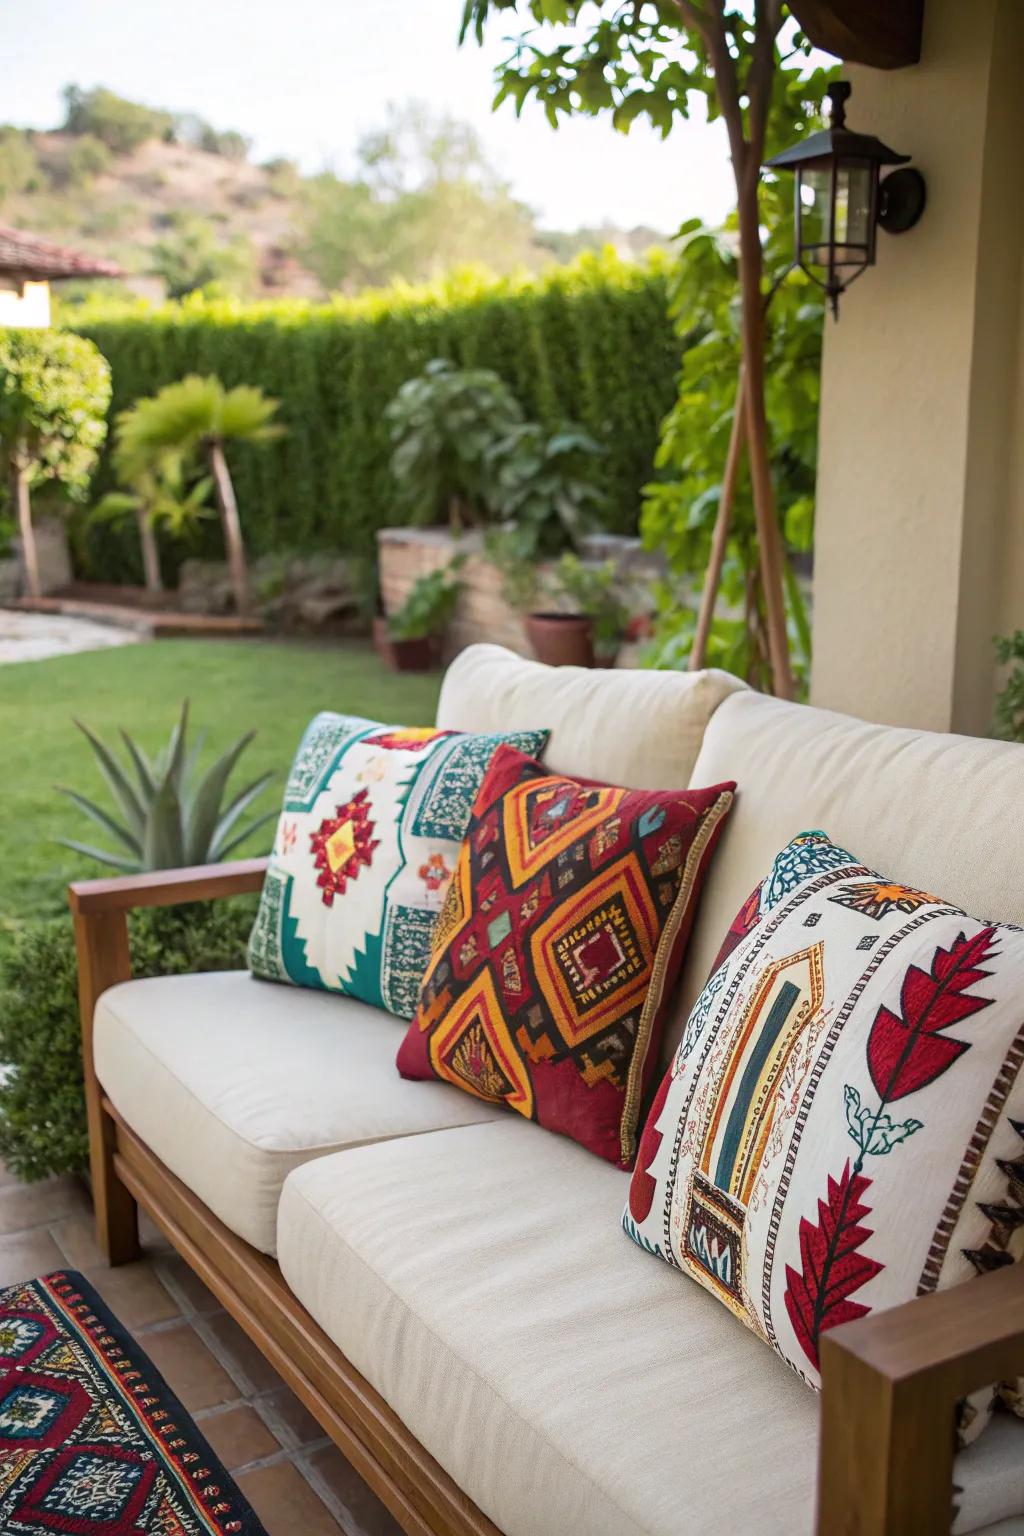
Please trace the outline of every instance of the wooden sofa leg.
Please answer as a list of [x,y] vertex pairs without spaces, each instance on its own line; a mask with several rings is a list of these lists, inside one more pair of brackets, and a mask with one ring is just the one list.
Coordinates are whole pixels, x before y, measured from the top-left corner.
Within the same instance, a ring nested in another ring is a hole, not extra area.
[[126,914],[122,911],[83,913],[76,910],[74,919],[77,948],[84,1084],[88,1125],[91,1179],[98,1244],[111,1266],[130,1262],[139,1256],[137,1206],[133,1197],[119,1179],[114,1168],[115,1126],[102,1107],[102,1091],[93,1066],[92,1034],[95,1006],[100,995],[108,988],[131,977],[131,969]]

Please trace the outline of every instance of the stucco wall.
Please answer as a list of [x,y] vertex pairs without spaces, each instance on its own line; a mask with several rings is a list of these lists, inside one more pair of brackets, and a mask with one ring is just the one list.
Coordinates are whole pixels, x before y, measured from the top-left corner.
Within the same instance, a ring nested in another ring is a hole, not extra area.
[[928,181],[929,204],[917,229],[895,238],[880,232],[878,262],[841,301],[839,322],[827,324],[824,354],[816,548],[813,701],[875,720],[979,733],[989,729],[994,682],[991,636],[1014,621],[1024,625],[1024,558],[1020,530],[1024,501],[1020,435],[1024,254],[1021,206],[1024,189],[1024,102],[1015,73],[1024,40],[1024,7],[1014,0],[927,0],[922,62],[911,69],[888,73],[852,67],[851,123],[912,155]]

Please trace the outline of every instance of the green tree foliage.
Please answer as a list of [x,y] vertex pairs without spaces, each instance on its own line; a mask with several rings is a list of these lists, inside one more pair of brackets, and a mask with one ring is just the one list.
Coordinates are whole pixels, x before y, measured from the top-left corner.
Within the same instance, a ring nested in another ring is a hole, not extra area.
[[[603,519],[610,531],[636,533],[642,486],[650,480],[660,421],[673,403],[680,346],[667,315],[666,261],[626,264],[607,252],[533,279],[503,279],[464,271],[421,290],[394,289],[315,307],[294,301],[241,307],[222,301],[190,301],[153,310],[87,306],[75,312],[75,326],[94,339],[111,362],[118,411],[190,371],[215,372],[227,385],[256,378],[279,400],[286,436],[258,451],[240,443],[232,456],[232,474],[245,516],[247,542],[254,553],[324,549],[372,558],[377,528],[407,521],[390,469],[391,442],[384,410],[401,385],[434,357],[446,357],[459,367],[494,369],[520,403],[526,416],[553,431],[569,416],[604,448],[598,478],[608,500]],[[77,530],[80,567],[100,579],[139,579],[137,541],[130,529],[104,525]],[[216,534],[206,532],[205,553],[216,553]],[[110,485],[109,466],[99,490]]]
[[167,234],[154,245],[150,260],[151,270],[166,281],[169,298],[181,298],[197,290],[212,287],[228,296],[244,297],[252,290],[255,278],[255,255],[251,243],[244,237],[236,236],[228,240],[220,239],[210,221],[196,214],[179,213],[171,217]]
[[[643,116],[665,136],[697,107],[711,119],[725,115],[743,215],[731,223],[729,249],[709,240],[684,254],[673,302],[684,334],[701,338],[702,348],[686,354],[679,405],[668,421],[658,467],[679,470],[675,491],[651,492],[645,523],[647,537],[669,546],[675,568],[691,580],[707,550],[730,431],[740,352],[739,297],[743,293],[755,400],[761,402],[760,329],[756,313],[758,281],[764,282],[756,232],[766,219],[756,180],[762,161],[805,131],[827,84],[828,72],[803,70],[809,43],[791,23],[779,30],[782,4],[729,5],[726,0],[644,0],[629,6],[613,0],[464,0],[462,34],[480,40],[494,12],[506,26],[513,17],[526,28],[498,70],[495,105],[511,99],[518,114],[531,99],[542,107],[553,127],[566,116],[607,114],[622,132]],[[743,512],[731,548],[728,597],[740,603],[741,640],[733,612],[720,622],[716,639],[720,659],[761,678],[770,672],[785,693],[789,685],[784,642],[771,646],[752,517]],[[760,411],[753,412],[751,443],[775,479],[805,457],[801,442],[791,449],[787,435],[805,436],[815,417],[773,416],[780,392],[770,374],[806,300],[786,295],[780,332],[769,342],[764,411],[775,435],[774,463],[767,466]],[[786,367],[794,387],[782,406],[795,406],[806,389],[805,362],[807,337],[819,320],[798,318]],[[797,471],[784,511],[785,531],[807,542],[811,513],[808,488]],[[676,627],[674,646],[660,649],[661,660],[681,662],[689,648],[692,629],[678,603],[667,603],[662,628]],[[806,626],[797,584],[782,555],[790,627],[806,642]],[[713,294],[704,295],[692,278],[706,268],[714,281]],[[764,516],[770,509],[770,496],[762,476],[760,502]],[[745,247],[745,285],[733,252]],[[774,537],[769,532],[765,557],[774,560]],[[742,595],[735,588],[740,567]]]
[[[740,345],[734,219],[714,231],[695,223],[684,228],[682,251],[671,282],[671,309],[684,349],[677,401],[665,419],[655,461],[658,477],[646,487],[641,523],[645,543],[665,554],[673,577],[662,591],[653,658],[659,665],[680,666],[689,654],[695,619],[693,603],[707,565],[733,419]],[[789,550],[805,554],[812,547],[823,302],[819,291],[798,272],[790,272],[792,228],[788,191],[775,185],[763,194],[767,231],[765,269],[775,289],[769,310],[766,343],[767,412],[773,427],[773,468],[777,509]],[[761,616],[751,575],[757,564],[757,540],[747,460],[742,461],[722,578],[720,609],[709,640],[709,663],[745,676],[756,676],[761,662]],[[810,661],[810,634],[800,586],[789,565],[786,574],[792,654],[798,674],[804,674]]]
[[164,386],[154,397],[138,400],[132,409],[118,417],[118,452],[123,466],[166,475],[168,462],[186,463],[200,455],[206,462],[219,509],[236,610],[244,615],[251,607],[246,557],[234,486],[225,455],[226,443],[264,444],[283,434],[283,426],[272,421],[279,403],[265,396],[259,388],[243,384],[227,390],[217,377],[191,374],[178,382]]
[[[57,1174],[86,1172],[88,1165],[88,1141],[83,1088],[75,945],[70,921],[65,917],[27,925],[4,958],[0,984],[0,1054],[7,1068],[0,1080],[0,1155],[9,1169],[22,1179],[35,1180]],[[129,924],[133,974],[139,977],[244,968],[247,938],[254,916],[255,901],[245,900],[142,911],[130,915]]]
[[128,154],[149,140],[166,138],[173,132],[174,120],[173,114],[133,102],[104,87],[85,90],[73,83],[64,88],[65,112],[64,131],[73,134],[89,134],[102,141],[113,154]]
[[9,198],[23,192],[33,190],[42,176],[39,160],[28,133],[11,126],[0,126],[0,205]]
[[106,434],[106,414],[111,395],[110,368],[94,344],[81,336],[45,329],[0,329],[0,454],[4,462],[12,512],[18,519],[30,593],[40,595],[39,575],[31,519],[30,496],[32,488],[50,479],[58,482],[71,497],[82,498]]
[[490,169],[474,129],[448,116],[434,118],[419,104],[400,110],[392,108],[383,129],[365,137],[359,145],[357,175],[345,182],[328,172],[312,179],[307,192],[308,222],[303,258],[328,289],[350,292],[397,278],[420,282],[466,261],[466,256],[506,273],[535,256],[533,218]]

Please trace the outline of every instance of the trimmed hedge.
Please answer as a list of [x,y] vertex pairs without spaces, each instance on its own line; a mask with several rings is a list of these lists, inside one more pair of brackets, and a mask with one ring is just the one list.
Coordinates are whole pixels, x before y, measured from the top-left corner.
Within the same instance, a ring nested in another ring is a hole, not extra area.
[[[231,460],[248,543],[253,553],[321,549],[372,556],[375,529],[402,521],[394,503],[383,409],[401,384],[432,357],[445,356],[460,365],[493,367],[511,387],[530,416],[549,426],[567,417],[583,424],[608,449],[603,473],[610,499],[609,531],[636,532],[642,485],[650,479],[661,420],[673,404],[680,349],[667,312],[666,258],[630,265],[605,252],[532,279],[506,279],[468,271],[426,288],[400,287],[318,306],[287,300],[242,307],[226,301],[188,300],[156,309],[97,306],[69,316],[69,323],[95,341],[112,365],[115,412],[190,371],[217,374],[226,385],[252,382],[279,399],[287,436],[260,449],[233,448]],[[98,580],[139,579],[132,529],[80,529],[76,550],[82,573]],[[111,483],[106,461],[94,483],[97,496]],[[218,550],[216,529],[207,534],[207,549]]]

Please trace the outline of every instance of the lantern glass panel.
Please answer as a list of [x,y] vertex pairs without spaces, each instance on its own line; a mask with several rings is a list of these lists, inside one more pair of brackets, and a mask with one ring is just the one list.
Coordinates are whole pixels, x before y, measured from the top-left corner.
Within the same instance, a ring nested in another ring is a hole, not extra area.
[[801,261],[808,265],[828,268],[831,264],[830,248],[832,241],[832,164],[828,162],[823,165],[805,166],[800,169],[797,180],[797,193],[799,201],[799,240]]
[[833,260],[836,266],[862,266],[868,261],[871,242],[873,168],[866,162],[841,162],[837,165],[834,236],[835,248]]

